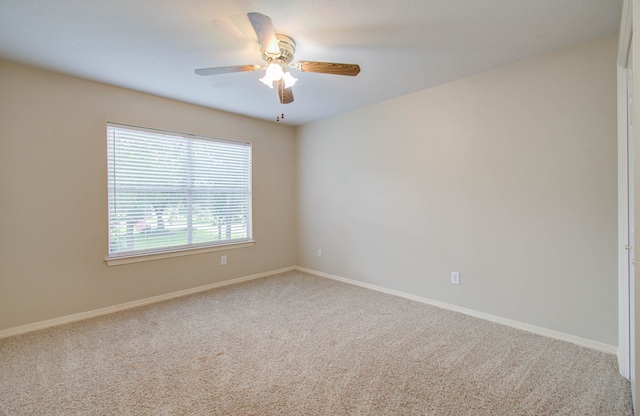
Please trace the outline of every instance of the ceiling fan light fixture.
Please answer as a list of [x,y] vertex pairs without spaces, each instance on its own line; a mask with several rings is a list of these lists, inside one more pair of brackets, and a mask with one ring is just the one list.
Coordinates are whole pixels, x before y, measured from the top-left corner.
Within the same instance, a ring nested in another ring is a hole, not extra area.
[[270,88],[273,88],[273,83],[281,79],[282,79],[284,71],[280,63],[276,62],[270,62],[266,67],[266,71],[264,77],[259,80]]
[[296,83],[297,79],[298,78],[293,77],[290,72],[285,72],[282,77],[283,82],[284,80],[285,88],[289,88],[291,87]]

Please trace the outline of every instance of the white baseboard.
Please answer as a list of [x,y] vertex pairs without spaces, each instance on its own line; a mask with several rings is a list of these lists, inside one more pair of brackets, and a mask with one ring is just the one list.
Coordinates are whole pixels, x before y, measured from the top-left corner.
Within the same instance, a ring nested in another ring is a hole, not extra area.
[[222,287],[290,271],[297,269],[293,266],[286,268],[247,276],[215,283],[156,296],[98,309],[43,321],[16,327],[0,331],[0,339],[25,333],[39,330],[109,314],[163,301]]
[[442,302],[366,283],[302,267],[294,266],[224,281],[147,298],[76,314],[61,317],[7,329],[0,331],[0,339],[12,336],[74,322],[105,315],[184,296],[277,274],[294,270],[298,270],[304,272],[385,293],[446,309],[516,328],[547,337],[565,341],[585,347],[611,354],[617,354],[618,348],[613,346],[528,324]]
[[301,267],[297,267],[294,269],[304,272],[358,286],[401,297],[434,306],[462,313],[468,315],[519,329],[539,335],[568,342],[592,349],[611,354],[617,354],[618,348],[610,345],[559,332],[485,313],[422,297],[350,279]]

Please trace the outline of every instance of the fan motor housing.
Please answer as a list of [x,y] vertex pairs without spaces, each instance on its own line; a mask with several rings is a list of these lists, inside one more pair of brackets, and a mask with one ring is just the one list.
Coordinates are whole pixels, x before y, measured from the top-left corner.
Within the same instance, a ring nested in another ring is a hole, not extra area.
[[265,61],[277,60],[281,61],[286,64],[290,63],[293,59],[295,53],[295,49],[296,45],[294,40],[290,37],[282,34],[276,34],[276,38],[278,41],[278,45],[280,49],[280,56],[273,56],[273,54],[269,54],[265,51],[262,56]]

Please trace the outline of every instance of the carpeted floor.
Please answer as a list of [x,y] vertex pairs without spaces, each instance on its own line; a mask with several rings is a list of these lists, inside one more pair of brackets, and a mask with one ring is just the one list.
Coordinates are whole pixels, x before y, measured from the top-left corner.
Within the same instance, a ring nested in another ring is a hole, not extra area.
[[390,415],[632,415],[629,383],[618,374],[614,356],[393,296],[298,272],[290,272],[123,312],[0,340],[0,415],[10,415]]

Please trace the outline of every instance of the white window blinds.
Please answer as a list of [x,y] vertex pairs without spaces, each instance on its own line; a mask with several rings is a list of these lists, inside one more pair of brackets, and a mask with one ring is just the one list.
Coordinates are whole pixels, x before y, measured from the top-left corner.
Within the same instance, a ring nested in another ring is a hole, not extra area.
[[109,123],[107,127],[108,155],[109,251],[109,258],[114,258],[174,251],[251,241],[251,144],[127,126]]

